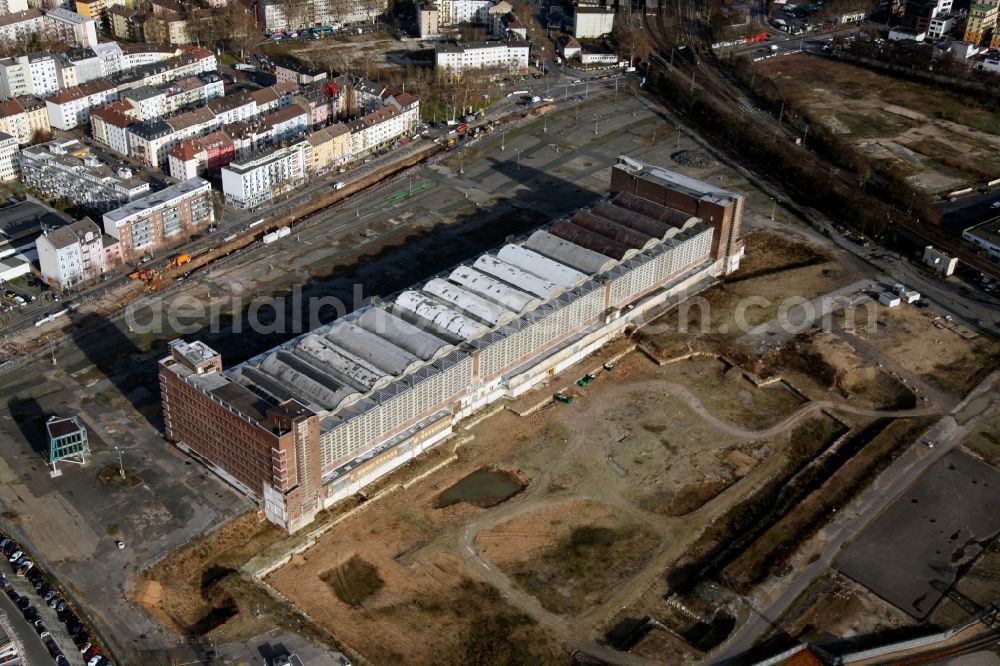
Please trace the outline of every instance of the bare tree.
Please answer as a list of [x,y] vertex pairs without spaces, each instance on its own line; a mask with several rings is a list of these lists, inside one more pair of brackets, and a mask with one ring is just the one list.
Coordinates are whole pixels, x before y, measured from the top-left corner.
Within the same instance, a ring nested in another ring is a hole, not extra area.
[[[617,53],[620,58],[629,60],[630,65],[634,65],[636,60],[642,60],[648,57],[651,49],[647,35],[649,31],[636,26],[632,23],[633,19],[630,12],[619,11],[616,15],[614,21],[614,27],[612,35],[616,46]],[[641,21],[641,17],[635,17]]]
[[230,3],[218,15],[220,20],[226,27],[225,37],[229,44],[231,49],[238,51],[241,58],[245,58],[261,40],[262,34],[258,24],[241,3]]

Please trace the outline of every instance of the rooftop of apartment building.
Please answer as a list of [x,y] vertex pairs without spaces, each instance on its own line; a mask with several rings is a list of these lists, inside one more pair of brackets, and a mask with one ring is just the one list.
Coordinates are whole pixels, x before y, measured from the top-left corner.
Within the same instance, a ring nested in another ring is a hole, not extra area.
[[230,111],[255,102],[249,94],[244,91],[239,92],[209,101],[207,107],[216,115]]
[[112,74],[109,78],[117,87],[138,81],[141,81],[150,76],[171,71],[196,62],[197,58],[187,53],[183,53],[157,62],[142,65],[132,70]]
[[165,92],[151,86],[142,86],[129,90],[125,95],[127,99],[140,102],[154,98],[165,94]]
[[11,25],[34,19],[40,19],[43,15],[41,11],[35,8],[31,8],[25,11],[8,14],[0,16],[0,27]]
[[74,87],[68,88],[46,98],[46,102],[51,102],[55,104],[63,104],[84,98],[90,95],[108,91],[115,89],[115,85],[107,80],[98,79],[93,81],[87,82]]
[[121,165],[120,161],[102,157],[99,153],[75,139],[67,141],[54,141],[25,148],[21,152],[23,160],[40,162],[49,165],[56,165],[67,171],[75,173],[88,173],[91,177],[108,182],[117,181],[122,188],[132,190],[147,183],[138,177],[132,170]]
[[293,152],[298,144],[294,144],[291,146],[270,146],[255,154],[231,163],[226,167],[229,171],[240,174],[249,172],[266,165],[283,159],[289,154]]
[[71,246],[77,243],[86,237],[87,233],[91,233],[99,237],[103,235],[99,227],[87,216],[77,221],[67,225],[53,229],[44,234],[51,244],[57,249],[63,249]]
[[444,53],[462,53],[466,51],[492,48],[505,47],[509,45],[507,42],[493,41],[481,41],[483,42],[453,43],[447,43],[439,44],[435,46],[436,51]]
[[280,58],[275,60],[275,67],[284,69],[308,76],[317,76],[325,74],[325,70],[319,69],[294,60]]
[[158,207],[175,199],[192,193],[206,187],[210,188],[210,184],[202,178],[196,177],[170,186],[162,190],[141,197],[119,208],[104,214],[105,219],[117,223],[133,215],[142,213]]
[[394,106],[386,106],[375,110],[357,119],[347,123],[351,131],[358,131],[379,124],[388,120],[393,117],[400,115],[400,111]]
[[128,103],[123,100],[113,104],[95,108],[91,110],[91,118],[98,118],[106,123],[116,127],[124,129],[129,127],[137,122],[135,118],[129,116],[125,113],[121,102]]
[[155,119],[144,122],[135,124],[130,127],[130,133],[148,141],[172,134],[174,131],[163,119]]
[[69,10],[62,7],[48,10],[45,15],[57,18],[64,21],[81,25],[89,21],[94,20]]
[[15,98],[6,100],[0,101],[0,118],[4,118],[24,113],[25,110],[19,101]]
[[70,62],[77,62],[98,57],[96,52],[91,48],[77,48],[66,52],[63,56]]
[[207,107],[201,106],[173,117],[164,119],[164,122],[174,131],[180,131],[198,125],[209,123],[217,116]]
[[268,114],[261,119],[261,124],[263,128],[269,129],[275,126],[293,119],[297,117],[305,116],[307,124],[309,120],[307,111],[295,105],[291,105],[283,109],[278,110]]
[[311,133],[307,138],[310,144],[314,146],[320,145],[337,137],[343,135],[350,133],[350,128],[344,123],[336,123]]

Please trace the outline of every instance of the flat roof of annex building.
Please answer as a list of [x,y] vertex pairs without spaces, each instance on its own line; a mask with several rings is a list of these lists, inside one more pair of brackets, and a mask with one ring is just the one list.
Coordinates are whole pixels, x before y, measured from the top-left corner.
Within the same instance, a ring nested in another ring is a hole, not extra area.
[[686,194],[722,205],[726,205],[730,201],[744,200],[744,196],[721,188],[713,187],[707,183],[657,166],[651,165],[620,155],[615,167],[626,172],[663,185]]

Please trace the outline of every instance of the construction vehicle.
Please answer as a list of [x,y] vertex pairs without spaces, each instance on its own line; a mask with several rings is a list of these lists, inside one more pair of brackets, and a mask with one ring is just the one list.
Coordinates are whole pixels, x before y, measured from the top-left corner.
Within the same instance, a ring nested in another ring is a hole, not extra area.
[[554,400],[565,404],[571,404],[573,401],[573,397],[562,393],[556,393],[552,396]]
[[146,282],[150,282],[156,278],[156,272],[153,270],[143,268],[129,274],[129,278],[134,280],[137,279]]
[[167,269],[175,267],[178,267],[190,262],[192,258],[189,254],[184,253],[178,255],[174,257],[167,263],[166,267]]
[[588,373],[583,377],[581,379],[577,380],[576,384],[581,387],[586,386],[595,378],[594,375]]

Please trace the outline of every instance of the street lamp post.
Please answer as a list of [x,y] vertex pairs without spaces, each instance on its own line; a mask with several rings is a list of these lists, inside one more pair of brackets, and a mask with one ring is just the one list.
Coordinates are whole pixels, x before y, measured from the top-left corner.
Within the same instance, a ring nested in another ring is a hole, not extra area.
[[770,217],[771,220],[774,221],[775,217],[777,200],[773,197],[771,198],[772,202],[772,209]]
[[599,115],[595,114],[595,121],[594,134],[597,135],[598,133],[598,124],[600,119]]
[[121,478],[125,480],[125,473],[123,465],[123,456],[122,458],[123,452],[118,446],[114,446],[115,450],[118,454],[119,460],[119,473]]
[[517,152],[516,168],[519,170],[520,159],[521,149],[519,148],[518,147]]

